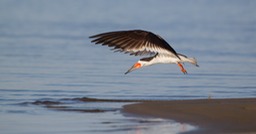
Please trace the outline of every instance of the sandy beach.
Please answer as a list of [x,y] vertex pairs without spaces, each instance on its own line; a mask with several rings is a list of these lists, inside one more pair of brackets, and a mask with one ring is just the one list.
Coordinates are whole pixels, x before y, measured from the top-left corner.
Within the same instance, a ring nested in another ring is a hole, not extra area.
[[190,132],[186,132],[190,134],[219,133],[229,134],[233,133],[240,134],[249,134],[256,133],[256,98],[246,98],[242,99],[209,99],[187,100],[183,100],[161,101],[152,101],[137,103],[135,104],[125,105],[123,109],[124,112],[139,115],[145,116],[165,118],[172,119],[179,122],[184,123],[189,123],[198,127],[200,129]]

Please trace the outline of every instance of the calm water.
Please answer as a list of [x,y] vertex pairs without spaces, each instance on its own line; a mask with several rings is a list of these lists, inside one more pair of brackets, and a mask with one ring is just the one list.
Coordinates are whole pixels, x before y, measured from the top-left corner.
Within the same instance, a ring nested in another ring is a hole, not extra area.
[[[89,133],[93,134],[114,133],[134,134],[139,133],[176,133],[192,129],[194,127],[162,119],[147,119],[121,114],[120,110],[123,105],[133,103],[128,101],[124,102],[93,101],[87,98],[107,99],[146,100],[164,100],[209,98],[229,98],[256,97],[256,1],[251,0],[229,1],[218,0],[214,1],[209,0],[203,1],[146,1],[141,0],[121,1],[105,1],[101,0],[83,1],[57,1],[46,0],[42,1],[16,0],[1,0],[0,5],[0,127],[1,133],[6,134],[24,133],[28,134],[41,133]],[[157,65],[149,67],[124,75],[124,72],[140,58],[118,53],[113,53],[106,47],[92,45],[87,36],[103,32],[125,29],[145,29],[159,34],[169,42],[176,51],[197,58],[201,67],[197,68],[189,64],[184,64],[189,74],[184,76],[176,65]]]

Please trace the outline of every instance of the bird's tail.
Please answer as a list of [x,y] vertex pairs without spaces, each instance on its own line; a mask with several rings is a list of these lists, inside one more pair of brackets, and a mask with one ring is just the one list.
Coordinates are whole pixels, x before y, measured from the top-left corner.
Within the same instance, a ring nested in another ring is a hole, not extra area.
[[182,54],[178,53],[178,55],[183,62],[188,62],[198,67],[200,66],[197,64],[197,62],[196,58],[192,57],[193,58],[189,57],[188,57]]
[[186,58],[189,60],[187,61],[194,65],[198,67],[199,67],[198,62],[197,64],[197,59],[193,57],[191,58]]

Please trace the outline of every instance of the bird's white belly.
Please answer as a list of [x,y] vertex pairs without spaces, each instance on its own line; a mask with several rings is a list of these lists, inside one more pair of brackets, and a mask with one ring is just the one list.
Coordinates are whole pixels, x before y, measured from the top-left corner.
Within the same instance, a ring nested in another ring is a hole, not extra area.
[[179,62],[181,60],[176,57],[166,56],[158,56],[152,60],[152,64],[162,64],[160,63],[164,64],[168,64],[166,63],[171,64],[175,63],[175,64]]

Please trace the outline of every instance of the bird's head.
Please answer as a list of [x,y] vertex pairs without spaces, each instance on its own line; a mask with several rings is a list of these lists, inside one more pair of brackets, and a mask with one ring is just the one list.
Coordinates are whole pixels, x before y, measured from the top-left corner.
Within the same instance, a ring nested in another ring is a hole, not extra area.
[[129,74],[128,73],[138,69],[142,67],[148,65],[144,62],[146,61],[142,61],[141,60],[137,61],[126,73],[125,71],[125,74]]

